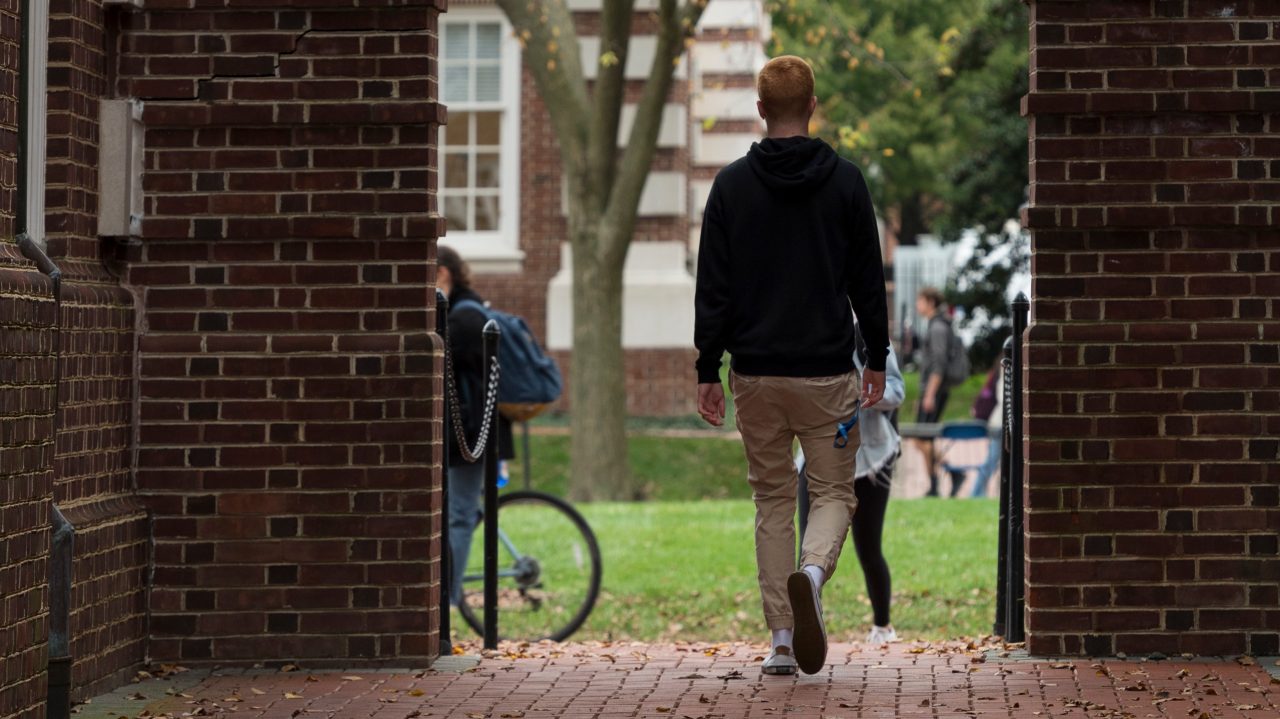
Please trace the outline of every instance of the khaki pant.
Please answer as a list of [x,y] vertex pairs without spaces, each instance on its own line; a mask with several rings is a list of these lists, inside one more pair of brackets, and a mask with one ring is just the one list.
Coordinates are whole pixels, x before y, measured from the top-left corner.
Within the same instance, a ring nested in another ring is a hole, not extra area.
[[833,444],[838,424],[851,418],[860,397],[856,372],[838,376],[805,378],[729,375],[737,426],[742,436],[748,465],[748,477],[756,507],[755,539],[759,581],[766,624],[771,630],[792,628],[793,621],[786,585],[788,575],[796,570],[795,512],[798,480],[793,455],[793,440],[798,438],[804,452],[811,503],[801,556],[801,566],[811,564],[821,567],[828,578],[833,574],[855,510],[854,479],[856,455],[860,440],[856,425],[845,448],[836,449]]

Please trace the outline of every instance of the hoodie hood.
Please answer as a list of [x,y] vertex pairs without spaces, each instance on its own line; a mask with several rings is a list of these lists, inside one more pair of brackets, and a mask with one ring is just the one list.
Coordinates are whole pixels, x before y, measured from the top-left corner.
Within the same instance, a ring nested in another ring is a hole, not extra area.
[[757,143],[753,143],[747,155],[748,164],[756,176],[771,190],[792,192],[816,190],[830,178],[838,163],[838,157],[834,150],[822,139],[798,136],[786,138],[767,138]]

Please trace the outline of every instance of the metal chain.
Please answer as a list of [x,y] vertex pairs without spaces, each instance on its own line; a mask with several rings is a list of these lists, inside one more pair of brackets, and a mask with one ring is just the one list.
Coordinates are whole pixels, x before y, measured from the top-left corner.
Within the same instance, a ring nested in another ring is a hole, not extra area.
[[460,453],[466,463],[475,463],[483,457],[488,441],[491,428],[496,422],[497,398],[500,372],[497,355],[491,357],[482,424],[474,449],[470,448],[467,441],[460,411],[460,397],[457,389],[449,340],[449,331],[446,324],[444,343],[445,347],[445,368],[447,392],[447,402],[450,408],[451,419]]
[[1002,410],[1005,420],[1002,432],[1003,438],[1003,446],[1007,449],[1011,449],[1011,440],[1010,435],[1013,425],[1013,406],[1011,389],[1013,380],[1012,373],[1012,360],[1004,357],[1001,361],[1003,372],[1002,380],[1004,385],[1002,394],[1003,402]]

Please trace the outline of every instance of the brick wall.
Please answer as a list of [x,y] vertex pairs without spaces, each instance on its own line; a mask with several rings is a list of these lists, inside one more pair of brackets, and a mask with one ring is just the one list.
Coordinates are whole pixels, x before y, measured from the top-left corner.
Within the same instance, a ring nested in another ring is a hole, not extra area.
[[140,257],[129,268],[129,281],[143,289],[138,486],[155,518],[155,584],[151,598],[152,657],[180,661],[332,660],[427,659],[437,652],[441,393],[429,268],[438,227],[434,213],[436,7],[364,0],[344,9],[321,9],[325,3],[232,1],[215,9],[190,10],[186,1],[156,1],[126,19],[118,91],[146,99],[146,217]]
[[[0,303],[0,488],[0,594],[5,598],[0,608],[0,667],[0,718],[38,719],[45,716],[47,645],[48,629],[46,579],[48,568],[50,502],[52,493],[54,387],[53,328],[55,318],[51,283],[23,258],[13,240],[18,138],[18,73],[13,63],[7,62],[0,70]],[[0,2],[0,52],[7,58],[19,58],[18,2]]]
[[1025,107],[1031,123],[1031,206],[1027,218],[1033,231],[1033,323],[1027,355],[1029,464],[1027,576],[1029,647],[1035,653],[1277,653],[1280,621],[1276,527],[1280,526],[1280,367],[1277,346],[1280,336],[1280,204],[1280,3],[1268,0],[1063,2],[1032,2],[1031,92]]
[[146,513],[132,493],[133,381],[134,317],[132,296],[106,267],[115,252],[97,236],[99,182],[119,182],[123,178],[99,178],[99,143],[116,139],[99,137],[98,103],[107,93],[107,52],[115,37],[108,37],[103,7],[97,0],[62,0],[50,8],[46,217],[48,251],[63,271],[61,318],[59,413],[54,501],[75,529],[72,596],[70,622],[73,698],[79,700],[111,688],[130,676],[144,661],[148,525]]

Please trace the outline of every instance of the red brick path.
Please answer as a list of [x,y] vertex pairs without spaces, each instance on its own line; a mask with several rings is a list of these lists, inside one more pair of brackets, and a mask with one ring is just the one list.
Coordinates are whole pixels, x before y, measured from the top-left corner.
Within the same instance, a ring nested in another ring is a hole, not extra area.
[[236,670],[180,674],[171,679],[142,681],[80,707],[79,717],[144,716],[218,716],[243,718],[346,717],[455,717],[461,719],[626,717],[712,719],[783,717],[825,719],[865,717],[1044,717],[1258,719],[1280,716],[1280,681],[1269,676],[1275,660],[1173,660],[1169,661],[1073,660],[1035,660],[956,643],[944,645],[896,645],[891,648],[833,645],[828,670],[815,676],[763,677],[758,673],[762,648],[745,645],[689,646],[615,645],[607,647],[572,644],[500,652],[476,665],[459,657],[444,660],[451,670],[310,671]]

